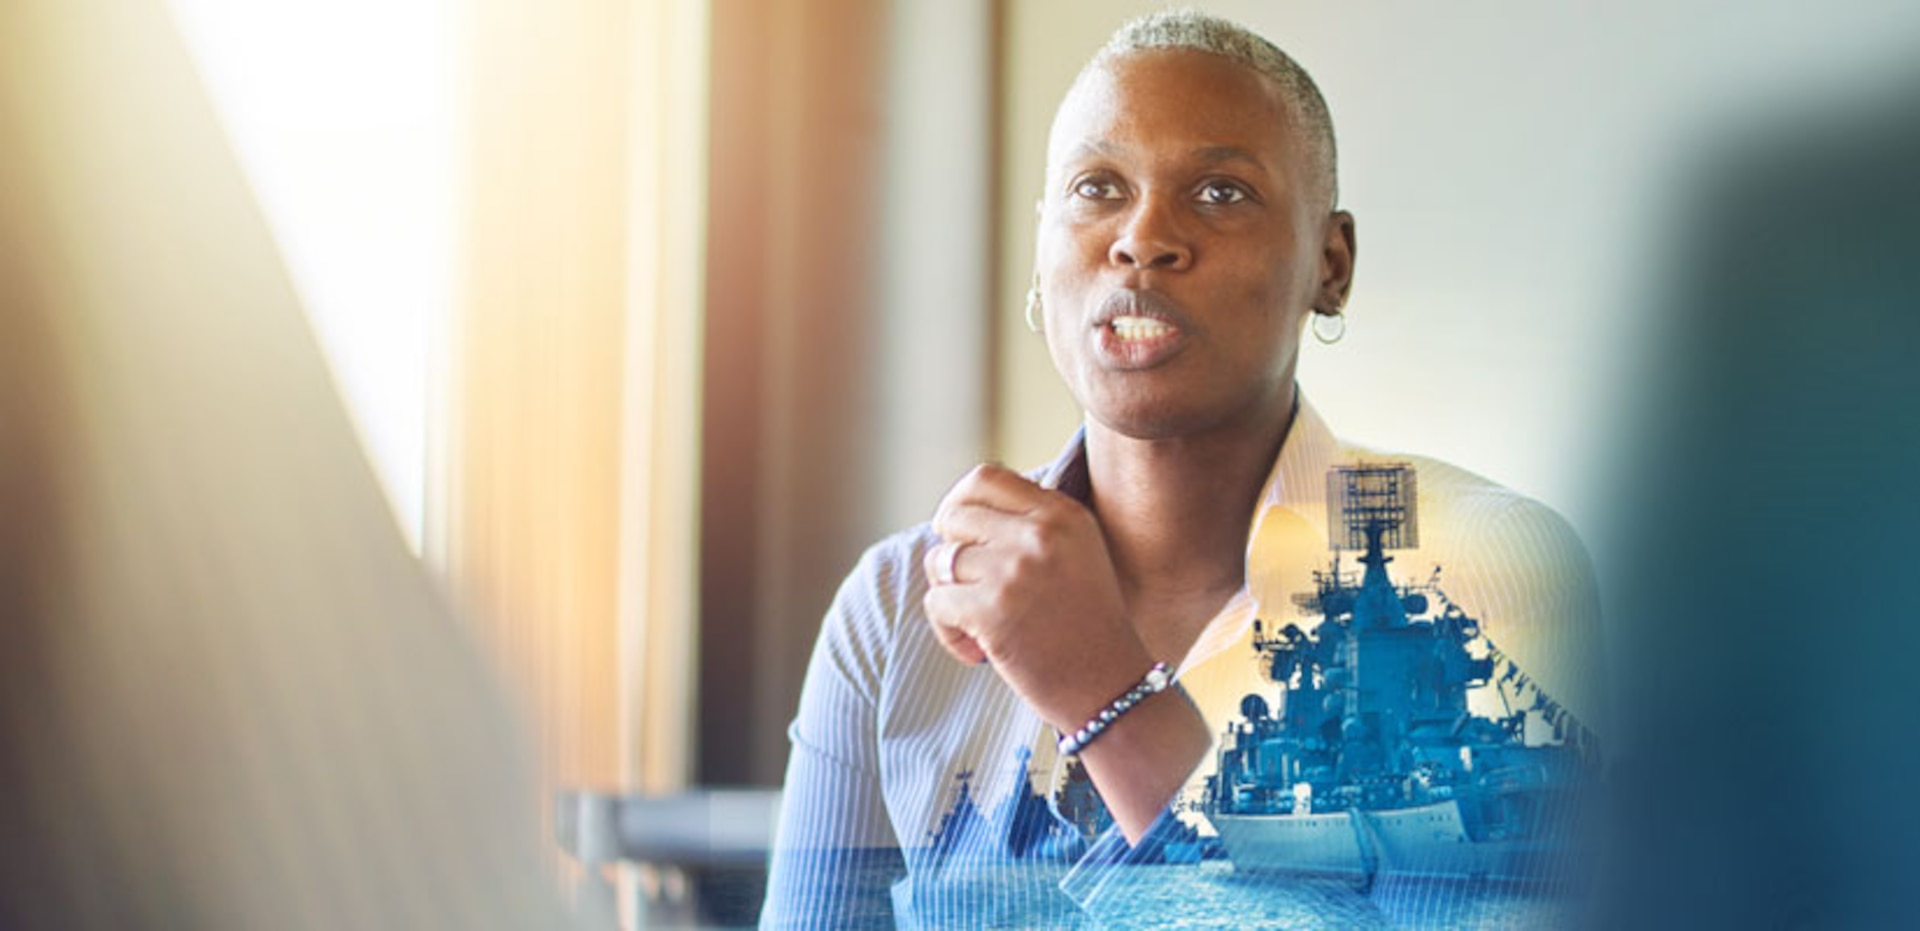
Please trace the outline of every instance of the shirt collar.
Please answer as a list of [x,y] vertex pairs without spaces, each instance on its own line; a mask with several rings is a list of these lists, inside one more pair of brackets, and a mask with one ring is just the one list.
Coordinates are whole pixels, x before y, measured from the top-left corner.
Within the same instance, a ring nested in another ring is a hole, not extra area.
[[[1199,638],[1181,666],[1183,672],[1235,643],[1256,614],[1276,618],[1288,612],[1287,593],[1304,590],[1305,575],[1326,561],[1327,473],[1342,456],[1342,446],[1304,394],[1296,391],[1297,407],[1286,437],[1265,482],[1250,527],[1246,553],[1246,586],[1224,607]],[[1083,423],[1053,462],[1035,473],[1035,480],[1088,504],[1091,492]]]
[[[1326,475],[1340,456],[1340,444],[1319,414],[1303,394],[1296,392],[1297,408],[1280,451],[1264,484],[1249,542],[1250,554],[1253,538],[1258,536],[1258,522],[1268,509],[1275,507],[1325,511]],[[1085,424],[1079,427],[1056,458],[1033,475],[1034,479],[1047,487],[1059,490],[1084,504],[1091,502],[1090,473],[1086,457]]]

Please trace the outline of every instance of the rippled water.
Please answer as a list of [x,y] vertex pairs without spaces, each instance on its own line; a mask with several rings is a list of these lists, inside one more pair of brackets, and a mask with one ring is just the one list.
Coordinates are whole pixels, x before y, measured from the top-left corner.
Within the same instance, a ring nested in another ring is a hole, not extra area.
[[1047,864],[1024,865],[1016,872],[1002,867],[971,877],[944,876],[938,897],[919,903],[921,926],[987,928],[1099,927],[1129,929],[1285,929],[1289,931],[1435,928],[1538,929],[1575,925],[1571,903],[1542,894],[1445,881],[1385,879],[1364,893],[1346,882],[1236,873],[1228,861],[1210,861],[1203,864],[1132,866],[1123,888],[1110,893],[1098,909],[1099,924],[1088,921],[1055,889],[1066,868]]
[[1134,928],[1255,928],[1305,931],[1309,929],[1480,928],[1533,929],[1565,925],[1565,904],[1539,896],[1435,881],[1383,881],[1366,894],[1344,882],[1236,874],[1230,864],[1222,861],[1192,866],[1153,866],[1132,868],[1144,872],[1145,893],[1129,902],[1131,915],[1107,926]]

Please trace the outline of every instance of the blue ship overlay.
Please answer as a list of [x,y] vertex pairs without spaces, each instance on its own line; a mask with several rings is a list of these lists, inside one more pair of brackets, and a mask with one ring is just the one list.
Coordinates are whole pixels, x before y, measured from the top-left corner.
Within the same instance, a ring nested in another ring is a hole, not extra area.
[[[1551,883],[1572,870],[1568,856],[1579,808],[1579,790],[1597,766],[1597,742],[1585,727],[1498,648],[1475,619],[1440,590],[1438,566],[1424,583],[1398,584],[1389,573],[1390,550],[1418,547],[1417,478],[1411,465],[1391,463],[1339,466],[1328,473],[1331,566],[1313,574],[1314,590],[1293,597],[1310,626],[1253,621],[1251,644],[1276,692],[1247,694],[1219,742],[1215,770],[1199,795],[1175,803],[1183,819],[1143,862],[1190,863],[1225,857],[1237,872],[1336,875],[1366,887],[1382,876]],[[1068,760],[1065,781],[1050,798],[1034,790],[1030,748],[1020,747],[1013,762],[1014,790],[987,813],[972,798],[970,771],[958,773],[954,802],[921,850],[936,862],[983,857],[1071,862],[1113,821],[1078,760]],[[1505,713],[1489,718],[1469,710],[1470,691],[1491,688]],[[1342,551],[1360,551],[1358,572],[1343,570]]]
[[[1493,644],[1477,621],[1441,591],[1438,566],[1424,584],[1397,584],[1390,575],[1388,550],[1418,546],[1416,472],[1405,464],[1339,466],[1329,473],[1329,538],[1335,555],[1329,570],[1314,573],[1315,591],[1294,597],[1301,613],[1320,619],[1309,631],[1291,622],[1274,631],[1256,619],[1251,640],[1279,694],[1277,704],[1260,694],[1246,694],[1224,740],[1198,809],[1218,832],[1237,870],[1333,873],[1369,882],[1382,873],[1464,879],[1551,880],[1564,868],[1578,810],[1578,790],[1597,763],[1597,745],[1590,731]],[[1469,711],[1468,692],[1493,687],[1506,713],[1497,718]],[[1361,549],[1359,579],[1341,569],[1342,549]]]

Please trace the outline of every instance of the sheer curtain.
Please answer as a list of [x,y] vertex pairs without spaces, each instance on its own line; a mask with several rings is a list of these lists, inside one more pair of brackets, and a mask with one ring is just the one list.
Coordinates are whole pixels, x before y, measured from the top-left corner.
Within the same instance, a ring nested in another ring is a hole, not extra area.
[[537,782],[524,804],[543,815],[558,788],[661,791],[684,785],[689,774],[697,522],[708,42],[705,0],[419,0],[315,6],[288,0],[173,0],[357,424],[399,516],[509,689],[536,752]]
[[699,339],[701,320],[706,14],[699,0],[587,0],[558,4],[474,0],[467,45],[460,231],[454,302],[437,345],[427,470],[426,555],[473,621],[532,719],[543,800],[564,787],[659,791],[682,787],[689,776],[698,489]]

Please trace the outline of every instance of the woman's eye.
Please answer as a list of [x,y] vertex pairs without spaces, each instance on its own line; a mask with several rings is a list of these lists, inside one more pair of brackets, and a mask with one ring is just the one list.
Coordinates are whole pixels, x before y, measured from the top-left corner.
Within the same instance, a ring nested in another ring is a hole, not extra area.
[[1247,192],[1238,185],[1227,182],[1212,182],[1201,188],[1200,199],[1205,203],[1211,205],[1224,205],[1238,203],[1247,199]]
[[1105,200],[1114,199],[1119,196],[1119,186],[1112,181],[1095,178],[1078,180],[1073,189],[1075,196],[1091,200]]

